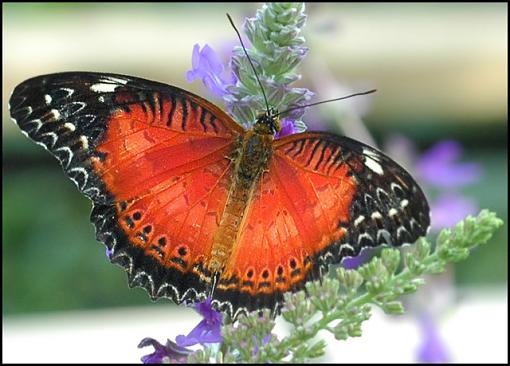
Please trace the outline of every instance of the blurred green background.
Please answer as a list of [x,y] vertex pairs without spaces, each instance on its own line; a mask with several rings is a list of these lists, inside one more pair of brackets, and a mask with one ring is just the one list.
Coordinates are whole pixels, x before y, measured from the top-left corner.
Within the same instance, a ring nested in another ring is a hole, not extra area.
[[[3,184],[3,315],[36,312],[146,304],[151,302],[143,289],[128,289],[125,272],[107,262],[104,246],[96,242],[89,216],[91,205],[64,176],[56,161],[47,152],[24,137],[8,116],[7,101],[15,85],[30,77],[46,73],[83,70],[128,74],[172,84],[211,98],[198,82],[186,84],[185,73],[191,67],[191,51],[195,43],[208,44],[222,53],[237,42],[224,14],[228,11],[239,24],[247,16],[253,16],[258,4],[12,4],[3,4],[3,96],[2,100]],[[494,210],[506,222],[508,218],[507,137],[507,4],[373,4],[309,4],[305,35],[310,51],[301,70],[303,77],[298,84],[314,90],[319,101],[328,94],[317,81],[318,65],[325,65],[338,83],[359,91],[369,84],[378,89],[363,120],[381,147],[385,137],[397,132],[411,138],[422,151],[442,139],[454,139],[462,143],[466,152],[463,160],[480,163],[485,171],[482,180],[466,188],[462,193],[475,199],[480,207]],[[460,285],[507,286],[507,224],[488,245],[480,248],[474,256],[456,266],[456,282]],[[314,120],[322,119],[319,107],[309,111],[305,117]],[[342,121],[332,121],[331,129],[338,132]]]

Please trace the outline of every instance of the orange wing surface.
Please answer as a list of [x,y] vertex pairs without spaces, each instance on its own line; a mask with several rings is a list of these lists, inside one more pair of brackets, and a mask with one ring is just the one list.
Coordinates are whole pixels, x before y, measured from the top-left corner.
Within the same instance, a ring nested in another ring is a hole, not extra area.
[[381,244],[400,245],[405,242],[413,242],[426,231],[429,225],[428,207],[421,190],[405,170],[383,154],[370,147],[350,139],[326,133],[304,133],[286,137],[274,142],[274,152],[269,169],[263,177],[254,195],[241,232],[227,270],[222,276],[217,286],[215,295],[220,303],[225,303],[224,307],[233,312],[264,307],[275,309],[286,291],[301,289],[306,281],[320,278],[321,272],[329,263],[339,263],[343,257],[357,255],[362,248],[376,246]]

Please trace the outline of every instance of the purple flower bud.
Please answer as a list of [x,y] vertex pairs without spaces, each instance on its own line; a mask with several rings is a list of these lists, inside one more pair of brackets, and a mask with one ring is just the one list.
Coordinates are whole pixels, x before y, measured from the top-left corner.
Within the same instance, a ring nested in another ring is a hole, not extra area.
[[212,48],[206,44],[201,51],[199,44],[195,44],[193,49],[192,60],[192,69],[186,73],[186,80],[191,83],[196,79],[201,79],[204,85],[215,95],[220,97],[226,94],[228,94],[227,87],[235,84],[236,80],[235,76],[230,72],[225,73],[225,68],[220,58]]

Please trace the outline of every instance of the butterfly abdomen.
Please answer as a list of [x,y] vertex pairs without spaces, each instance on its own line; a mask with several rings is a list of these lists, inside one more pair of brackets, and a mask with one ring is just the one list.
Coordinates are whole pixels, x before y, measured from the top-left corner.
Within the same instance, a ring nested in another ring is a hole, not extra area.
[[246,210],[252,198],[255,189],[264,171],[267,170],[270,161],[272,150],[272,135],[262,135],[249,130],[244,137],[235,162],[235,167],[232,178],[232,182],[224,211],[216,235],[215,233],[208,269],[213,272],[217,272],[224,269],[234,248],[237,237],[242,227],[243,218],[245,217]]

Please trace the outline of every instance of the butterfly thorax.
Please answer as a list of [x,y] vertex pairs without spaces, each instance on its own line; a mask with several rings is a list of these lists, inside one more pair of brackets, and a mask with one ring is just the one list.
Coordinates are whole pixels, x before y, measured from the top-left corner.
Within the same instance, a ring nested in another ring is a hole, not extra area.
[[232,180],[225,208],[221,216],[219,228],[215,234],[208,267],[211,272],[218,272],[228,267],[228,261],[235,249],[239,233],[241,232],[246,212],[256,187],[264,172],[267,171],[272,154],[273,133],[265,133],[267,131],[261,126],[256,124],[253,129],[246,132],[239,145],[240,146],[234,159],[234,170],[232,176]]
[[253,129],[255,133],[265,135],[269,135],[267,134],[273,135],[281,130],[281,125],[277,110],[273,108],[269,108],[268,111],[259,114],[255,123]]

